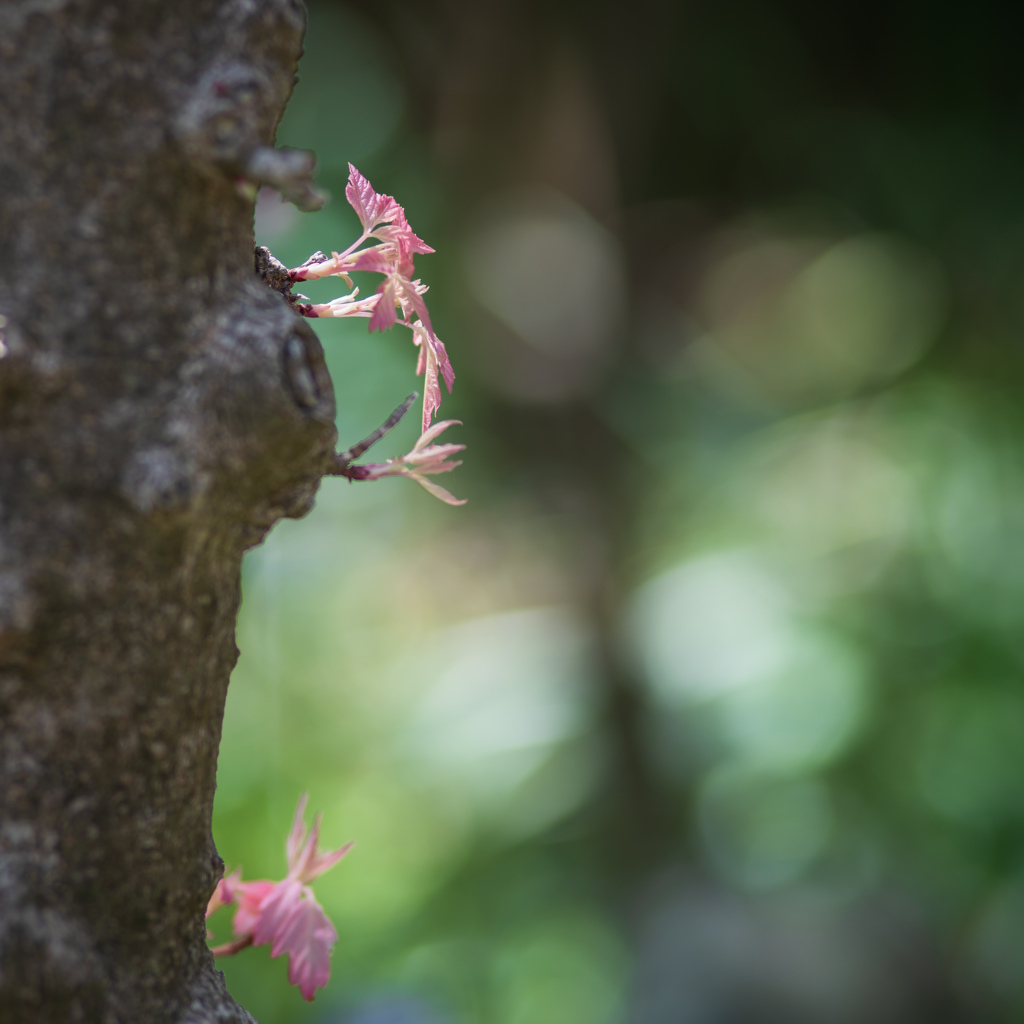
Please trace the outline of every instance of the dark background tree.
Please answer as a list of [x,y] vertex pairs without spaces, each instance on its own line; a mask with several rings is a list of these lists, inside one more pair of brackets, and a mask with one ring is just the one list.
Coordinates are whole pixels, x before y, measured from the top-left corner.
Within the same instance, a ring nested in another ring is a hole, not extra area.
[[250,1020],[229,998],[206,946],[202,912],[222,869],[209,829],[225,690],[237,653],[234,641],[241,557],[278,518],[308,511],[335,438],[333,395],[316,336],[253,273],[252,202],[237,187],[255,157],[275,163],[268,147],[293,84],[305,13],[293,0],[116,4],[10,2],[0,6],[0,266],[4,348],[0,377],[0,1017],[9,1023]]

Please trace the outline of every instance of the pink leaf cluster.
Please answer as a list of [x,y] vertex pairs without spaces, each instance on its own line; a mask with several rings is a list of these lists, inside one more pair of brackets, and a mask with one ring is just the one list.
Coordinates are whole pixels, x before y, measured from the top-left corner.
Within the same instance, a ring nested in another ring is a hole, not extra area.
[[443,378],[450,394],[455,376],[444,345],[434,332],[423,296],[428,289],[414,275],[414,255],[434,252],[410,227],[403,208],[392,197],[377,193],[367,179],[351,163],[346,195],[364,230],[356,242],[342,252],[333,252],[329,259],[310,261],[290,271],[292,281],[314,280],[328,276],[339,276],[352,289],[351,271],[364,271],[381,274],[384,279],[374,295],[360,298],[357,289],[328,303],[306,305],[301,308],[306,315],[317,317],[368,317],[370,331],[385,330],[397,324],[408,327],[419,350],[416,373],[424,376],[422,430],[426,431],[440,406],[442,397],[440,382]]
[[465,504],[465,499],[457,499],[446,489],[426,477],[433,475],[449,472],[461,464],[461,460],[452,462],[448,461],[449,456],[465,449],[464,445],[451,443],[436,445],[431,443],[446,429],[462,422],[455,420],[440,421],[424,431],[409,453],[399,458],[390,459],[381,464],[365,464],[357,467],[360,479],[378,479],[388,476],[405,476],[415,481],[434,496],[451,505]]
[[231,955],[250,945],[270,945],[271,958],[287,953],[289,957],[289,982],[299,987],[304,999],[312,1001],[316,991],[328,983],[330,971],[330,953],[338,934],[313,894],[310,883],[341,860],[351,848],[351,843],[336,851],[325,853],[319,852],[320,815],[316,816],[311,829],[303,822],[308,795],[302,795],[286,845],[288,872],[282,881],[260,880],[243,883],[240,870],[220,881],[205,912],[207,917],[224,905],[237,904],[233,925],[236,941],[213,949],[214,955]]

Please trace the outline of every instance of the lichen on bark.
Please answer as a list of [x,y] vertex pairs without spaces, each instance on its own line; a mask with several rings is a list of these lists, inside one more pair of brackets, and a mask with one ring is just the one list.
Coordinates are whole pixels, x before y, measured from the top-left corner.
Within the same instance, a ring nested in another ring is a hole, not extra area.
[[303,9],[291,0],[138,0],[131,4],[78,0],[8,0],[0,5],[0,306],[4,351],[0,364],[0,1019],[6,1023],[250,1021],[228,994],[206,946],[202,911],[222,871],[210,830],[217,750],[228,678],[237,656],[234,633],[242,555],[280,518],[307,512],[335,445],[333,392],[316,335],[254,272],[251,198],[239,184],[257,166],[277,166],[267,153],[294,79],[304,25]]

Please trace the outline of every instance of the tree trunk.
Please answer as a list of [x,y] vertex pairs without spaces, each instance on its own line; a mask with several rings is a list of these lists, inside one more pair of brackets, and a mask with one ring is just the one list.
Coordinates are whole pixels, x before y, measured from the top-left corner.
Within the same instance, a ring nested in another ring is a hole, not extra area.
[[215,770],[226,688],[237,654],[234,638],[242,556],[278,518],[307,512],[335,443],[333,393],[316,336],[254,273],[251,192],[239,188],[255,158],[274,164],[269,144],[293,83],[305,16],[293,0],[133,0],[0,0],[0,313],[5,345],[0,376],[0,1022],[89,1022],[251,1021],[231,999],[205,945],[204,907],[223,869],[210,833]]

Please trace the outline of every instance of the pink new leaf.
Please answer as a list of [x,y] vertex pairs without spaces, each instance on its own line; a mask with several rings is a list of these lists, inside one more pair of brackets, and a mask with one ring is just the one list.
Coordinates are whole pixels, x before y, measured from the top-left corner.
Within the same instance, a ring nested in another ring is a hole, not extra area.
[[448,461],[449,457],[463,450],[466,446],[459,444],[434,445],[430,443],[446,429],[461,422],[456,420],[440,421],[423,432],[409,453],[399,458],[389,459],[386,463],[359,465],[360,479],[378,479],[388,476],[405,476],[415,481],[434,496],[451,505],[465,505],[465,499],[458,499],[445,489],[426,477],[448,472],[460,465],[460,461]]
[[416,235],[409,224],[403,208],[397,205],[397,213],[392,224],[376,228],[373,233],[375,237],[394,244],[407,258],[409,254],[430,254],[436,251]]
[[253,945],[271,945],[271,958],[287,953],[289,957],[289,981],[300,988],[305,999],[312,1000],[317,988],[325,987],[330,977],[329,957],[331,949],[337,938],[336,931],[309,887],[291,877],[273,886],[262,901],[252,933]]
[[207,919],[218,910],[233,903],[236,895],[235,888],[240,881],[241,873],[237,869],[232,875],[221,879],[218,883],[208,903],[205,915]]
[[392,197],[376,193],[369,181],[350,163],[349,181],[345,191],[346,197],[359,218],[366,234],[370,233],[380,222],[393,220],[400,208]]
[[[454,383],[455,375],[444,345],[434,332],[427,309],[422,297],[427,289],[419,280],[411,281],[400,279],[401,296],[419,316],[419,324],[410,324],[416,334],[418,328],[420,333],[414,340],[417,345],[425,343],[432,350],[442,376],[450,394]],[[417,367],[417,374],[423,373],[426,365],[421,361]]]
[[465,505],[467,499],[458,499],[445,488],[434,481],[420,475],[413,475],[413,479],[430,494],[447,504],[455,506]]
[[[418,352],[416,373],[424,377],[421,431],[427,432],[442,403],[441,379],[451,394],[456,377],[445,347],[434,331],[424,297],[427,287],[414,277],[414,255],[434,252],[412,229],[402,207],[391,197],[376,192],[369,181],[351,164],[346,196],[364,228],[361,237],[341,253],[333,253],[330,259],[318,254],[290,273],[293,281],[329,275],[341,276],[352,288],[350,272],[363,271],[382,274],[384,279],[374,295],[359,300],[357,289],[328,303],[296,305],[296,309],[305,317],[368,317],[370,332],[388,330],[398,322],[411,329]],[[463,503],[435,483],[425,480],[426,475],[446,471],[456,464],[447,462],[442,468],[412,465],[409,455],[400,460],[391,459],[384,465],[348,465],[344,473],[350,479],[374,479],[383,475],[408,475],[437,497],[454,505]],[[376,238],[380,243],[359,249],[370,238]]]
[[440,370],[447,387],[449,394],[452,392],[455,376],[454,371],[452,367],[443,342],[435,335],[433,337],[433,346]]
[[308,793],[303,793],[300,797],[293,819],[292,827],[286,842],[286,856],[290,869],[296,860],[305,842],[307,833],[307,827],[304,820],[305,813],[308,802]]
[[432,418],[440,408],[442,396],[438,378],[438,368],[435,350],[429,341],[429,336],[424,332],[417,332],[415,336],[419,341],[421,348],[418,364],[423,366],[424,386],[424,392],[421,429],[426,430],[429,426]]
[[305,1000],[312,1000],[317,989],[327,985],[330,972],[329,958],[337,933],[307,884],[336,864],[352,847],[351,843],[338,850],[325,853],[319,851],[320,815],[308,827],[304,821],[308,797],[304,794],[299,801],[286,843],[289,870],[287,876],[277,883],[267,880],[242,882],[239,870],[219,883],[208,905],[207,916],[232,901],[238,906],[233,923],[236,940],[213,949],[214,956],[234,955],[249,945],[270,945],[272,958],[287,953],[289,957],[289,981],[299,987]]
[[327,985],[330,974],[330,952],[338,937],[335,929],[308,887],[303,887],[303,898],[294,904],[277,932],[271,952],[272,958],[287,952],[289,956],[289,980],[292,985],[297,985],[307,1001],[313,1000],[316,990]]
[[254,945],[262,945],[275,943],[277,934],[293,907],[301,899],[303,884],[297,880],[289,877],[275,884],[263,898],[256,915],[252,932]]
[[411,454],[420,454],[426,451],[433,451],[438,448],[444,448],[452,450],[463,450],[465,446],[454,444],[448,444],[440,446],[436,446],[431,443],[452,425],[462,425],[462,421],[455,420],[440,421],[424,431],[414,444]]
[[348,266],[349,270],[379,273],[390,276],[394,269],[392,262],[380,251],[382,247],[374,247],[355,254]]
[[431,330],[428,322],[419,321],[413,325],[414,341],[420,348],[416,374],[424,375],[424,391],[422,421],[422,430],[427,431],[433,416],[440,408],[442,396],[438,379],[439,372],[443,377],[450,394],[454,381],[454,374],[443,343]]
[[268,880],[261,880],[250,882],[237,882],[234,886],[234,891],[237,901],[238,907],[235,914],[232,927],[235,935],[239,937],[252,934],[263,903],[267,896],[275,887],[275,883]]
[[371,315],[368,327],[369,332],[389,330],[397,321],[396,308],[396,291],[394,278],[388,277],[379,287],[377,293],[379,297]]
[[351,849],[353,844],[349,843],[338,850],[322,854],[318,850],[321,817],[317,814],[311,829],[307,832],[303,818],[308,798],[308,794],[303,794],[298,805],[286,848],[289,867],[288,878],[297,880],[303,883],[309,883],[339,862]]

